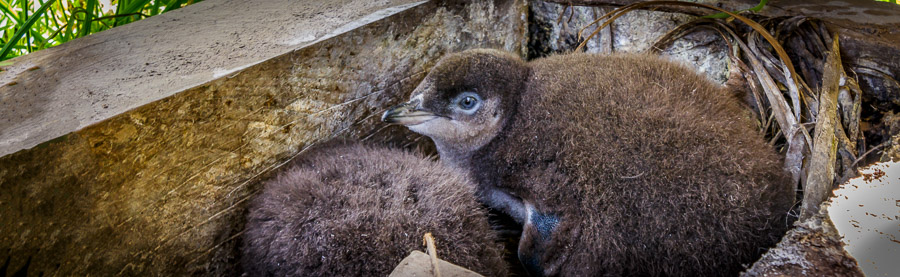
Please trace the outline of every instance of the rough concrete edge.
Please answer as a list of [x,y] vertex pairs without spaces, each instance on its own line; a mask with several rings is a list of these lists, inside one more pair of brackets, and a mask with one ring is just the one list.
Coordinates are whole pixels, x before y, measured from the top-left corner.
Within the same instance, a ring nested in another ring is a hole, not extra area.
[[[364,16],[361,18],[347,23],[319,38],[311,41],[300,44],[295,44],[296,48],[290,51],[295,51],[304,48],[345,33],[357,28],[388,17],[395,14],[422,4],[429,1],[426,0],[398,6],[389,7]],[[281,53],[267,59],[261,60],[235,68],[227,69],[214,72],[212,79],[197,84],[189,85],[183,88],[177,90],[178,92],[193,88],[236,73],[247,68],[260,64],[268,60],[279,56],[285,53]]]

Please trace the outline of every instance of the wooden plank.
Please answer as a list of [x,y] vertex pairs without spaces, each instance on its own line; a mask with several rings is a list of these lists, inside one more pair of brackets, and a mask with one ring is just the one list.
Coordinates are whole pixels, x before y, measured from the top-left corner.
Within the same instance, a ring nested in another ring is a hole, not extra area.
[[[415,276],[420,277],[431,277],[435,276],[432,271],[432,263],[431,258],[428,254],[415,250],[410,255],[403,259],[388,277],[411,277]],[[443,260],[439,260],[441,276],[450,277],[481,277],[482,275],[454,264],[448,262]]]

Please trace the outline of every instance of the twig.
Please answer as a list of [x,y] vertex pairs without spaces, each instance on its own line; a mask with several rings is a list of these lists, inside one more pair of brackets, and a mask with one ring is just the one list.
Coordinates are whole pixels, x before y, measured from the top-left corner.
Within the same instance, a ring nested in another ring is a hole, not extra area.
[[570,17],[568,21],[566,22],[568,23],[570,22],[572,17],[573,17],[575,12],[574,8],[570,2],[566,7],[564,7],[562,11],[558,16],[556,24],[560,24],[565,15],[565,12],[570,9],[571,9]]
[[891,142],[888,140],[872,148],[861,155],[851,164],[851,168],[856,167],[859,162],[863,160],[866,156],[874,151],[887,145]]
[[436,248],[432,234],[429,232],[424,235],[424,239],[423,244],[426,245],[428,253],[431,258],[432,268],[433,266],[433,272],[435,277],[442,277],[439,268],[439,261],[436,252]]

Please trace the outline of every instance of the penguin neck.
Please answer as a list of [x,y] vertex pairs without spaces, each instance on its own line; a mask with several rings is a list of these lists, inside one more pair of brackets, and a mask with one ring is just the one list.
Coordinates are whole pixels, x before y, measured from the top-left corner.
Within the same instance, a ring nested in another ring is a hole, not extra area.
[[486,148],[490,148],[490,145],[500,137],[501,131],[506,125],[508,121],[497,115],[494,115],[486,126],[476,130],[476,135],[463,139],[453,138],[447,139],[448,136],[430,136],[436,147],[442,162],[448,165],[462,169],[467,170],[471,167],[472,160],[475,156],[482,155]]
[[435,145],[437,149],[440,156],[440,160],[445,164],[457,168],[462,169],[467,171],[468,167],[467,166],[471,161],[473,151],[466,151],[462,149],[458,149],[444,143],[440,143],[436,142]]
[[435,144],[440,156],[440,161],[446,165],[459,169],[473,177],[478,185],[476,189],[476,195],[479,201],[493,209],[500,211],[510,216],[519,224],[524,224],[526,219],[526,208],[523,200],[501,189],[496,186],[496,180],[489,179],[485,179],[483,173],[475,172],[476,168],[481,168],[473,164],[473,160],[476,153],[484,149],[461,149],[449,147],[445,144],[436,142]]

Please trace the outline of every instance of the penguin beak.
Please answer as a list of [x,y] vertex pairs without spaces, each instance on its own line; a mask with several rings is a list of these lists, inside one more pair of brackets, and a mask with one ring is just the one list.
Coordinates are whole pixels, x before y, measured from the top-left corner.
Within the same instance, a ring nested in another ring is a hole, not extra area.
[[382,115],[382,121],[391,124],[398,124],[408,126],[417,125],[436,118],[439,117],[433,113],[419,108],[420,99],[414,97],[414,100],[400,104],[389,109]]

